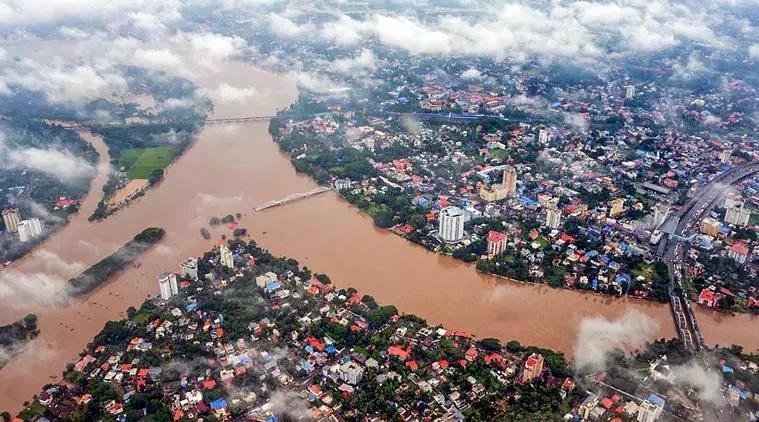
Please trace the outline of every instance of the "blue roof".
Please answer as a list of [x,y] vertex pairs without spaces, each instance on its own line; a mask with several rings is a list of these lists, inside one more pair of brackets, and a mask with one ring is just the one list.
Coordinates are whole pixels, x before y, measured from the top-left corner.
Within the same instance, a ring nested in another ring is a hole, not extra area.
[[336,348],[333,344],[329,344],[326,348],[326,352],[329,353],[334,353],[336,352]]
[[734,373],[734,369],[728,366],[723,365],[722,368],[723,373]]
[[212,402],[211,403],[211,407],[214,411],[226,408],[227,404],[225,400],[223,399],[219,399]]
[[663,407],[665,406],[665,400],[658,396],[654,394],[650,394],[647,400],[652,403],[658,406]]
[[536,206],[537,204],[537,202],[531,199],[524,196],[522,196],[518,198],[519,201],[524,203],[529,206]]

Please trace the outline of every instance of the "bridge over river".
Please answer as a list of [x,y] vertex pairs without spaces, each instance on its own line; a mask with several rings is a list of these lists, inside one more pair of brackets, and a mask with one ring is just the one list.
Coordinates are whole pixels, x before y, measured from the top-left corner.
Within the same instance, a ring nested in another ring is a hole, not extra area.
[[320,187],[313,189],[310,191],[302,193],[294,193],[289,195],[282,199],[269,201],[262,204],[255,208],[255,211],[262,211],[267,209],[284,205],[293,202],[300,200],[309,198],[333,190],[329,187],[321,186]]
[[696,192],[694,196],[675,213],[670,215],[662,224],[660,229],[664,235],[659,244],[658,253],[668,265],[670,280],[669,290],[670,301],[676,325],[681,338],[686,348],[693,351],[697,351],[703,349],[705,342],[693,309],[690,302],[683,292],[683,282],[685,278],[683,264],[690,246],[689,239],[697,232],[700,220],[708,214],[726,194],[726,187],[759,173],[759,162],[754,161],[733,168],[720,174]]
[[[127,127],[144,126],[154,124],[158,124],[171,123],[171,120],[149,120],[129,123],[118,121],[120,122],[94,122],[85,124],[71,123],[57,123],[64,128],[77,130],[78,129],[87,129],[99,127]],[[223,118],[209,118],[204,121],[204,125],[213,125],[226,124],[243,123],[270,120],[275,116],[239,116],[241,117]]]

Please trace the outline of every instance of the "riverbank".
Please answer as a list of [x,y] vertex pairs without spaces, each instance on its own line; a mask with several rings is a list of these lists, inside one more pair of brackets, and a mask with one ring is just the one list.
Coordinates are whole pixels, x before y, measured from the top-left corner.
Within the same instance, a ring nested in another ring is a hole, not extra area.
[[[223,225],[209,229],[212,238],[205,240],[199,233],[213,216],[241,213],[239,225],[275,256],[291,256],[301,264],[328,274],[339,288],[352,286],[382,303],[394,303],[401,312],[417,314],[429,322],[487,337],[510,339],[572,354],[581,320],[592,316],[613,320],[632,309],[659,323],[648,340],[676,336],[669,307],[659,304],[603,297],[510,282],[477,273],[472,265],[413,246],[384,230],[377,229],[366,214],[346,204],[332,192],[261,212],[249,212],[264,202],[296,192],[306,192],[318,187],[309,177],[298,174],[270,136],[265,121],[240,124],[205,126],[197,140],[176,162],[165,179],[150,195],[96,224],[71,224],[51,238],[44,246],[11,269],[37,287],[61,285],[112,252],[147,226],[165,227],[166,237],[141,257],[139,269],[130,265],[104,285],[65,307],[53,306],[40,295],[45,289],[35,287],[35,291],[18,290],[0,297],[7,306],[0,308],[0,323],[9,323],[30,311],[38,314],[41,333],[17,358],[0,371],[0,409],[18,410],[45,382],[58,380],[60,368],[65,367],[99,331],[106,321],[124,318],[128,307],[138,305],[158,292],[157,276],[166,271],[179,271],[175,264],[189,256],[199,256],[231,231]],[[255,85],[261,94],[241,102],[214,98],[216,116],[269,115],[298,98],[294,80],[260,70],[240,62],[228,62],[215,73],[204,76],[197,84],[212,91],[220,81],[239,87]],[[731,330],[728,320],[721,327],[739,343],[751,334]]]

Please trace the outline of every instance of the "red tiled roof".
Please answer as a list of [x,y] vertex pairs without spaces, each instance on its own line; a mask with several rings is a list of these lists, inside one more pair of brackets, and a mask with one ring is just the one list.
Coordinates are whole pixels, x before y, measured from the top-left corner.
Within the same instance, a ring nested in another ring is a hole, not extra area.
[[733,251],[741,255],[747,256],[749,252],[749,250],[745,242],[740,241],[736,241],[733,245],[731,249]]
[[699,297],[699,301],[707,301],[711,302],[716,301],[716,296],[714,292],[710,290],[705,288],[700,292]]
[[396,356],[405,361],[409,356],[409,352],[405,350],[400,346],[391,346],[387,348],[387,353],[392,356]]
[[487,241],[491,243],[498,243],[506,240],[506,234],[501,232],[500,232],[492,230],[488,233]]

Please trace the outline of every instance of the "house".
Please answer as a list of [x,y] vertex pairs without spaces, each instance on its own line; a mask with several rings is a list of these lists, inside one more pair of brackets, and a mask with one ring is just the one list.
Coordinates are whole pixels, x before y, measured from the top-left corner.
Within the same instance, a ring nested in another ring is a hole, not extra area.
[[700,292],[698,300],[698,304],[700,304],[709,307],[715,307],[719,300],[715,292],[707,288],[705,288]]

